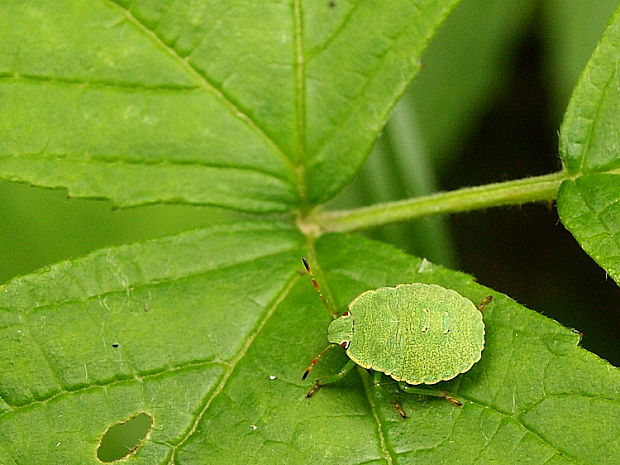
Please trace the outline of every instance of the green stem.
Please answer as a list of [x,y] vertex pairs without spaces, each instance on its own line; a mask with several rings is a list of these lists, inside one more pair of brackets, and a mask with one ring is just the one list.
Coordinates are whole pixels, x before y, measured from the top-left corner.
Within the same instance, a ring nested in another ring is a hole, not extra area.
[[505,205],[510,205],[541,201],[550,201],[555,199],[561,182],[569,178],[565,172],[559,172],[552,174],[510,181],[460,189],[449,192],[444,192],[411,199],[383,203],[357,209],[320,213],[316,214],[315,221],[320,227],[322,233],[331,232],[348,232],[389,223],[413,219],[425,216],[452,213]]

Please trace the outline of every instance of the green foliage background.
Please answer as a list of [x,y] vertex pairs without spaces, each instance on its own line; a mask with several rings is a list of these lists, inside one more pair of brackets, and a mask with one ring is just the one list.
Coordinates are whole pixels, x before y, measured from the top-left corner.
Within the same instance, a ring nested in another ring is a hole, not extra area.
[[[472,372],[448,384],[467,403],[463,409],[410,395],[402,402],[413,418],[402,423],[390,404],[396,393],[392,384],[375,391],[363,371],[308,403],[302,400],[307,386],[299,381],[299,369],[322,345],[326,321],[307,282],[298,275],[298,257],[307,251],[300,233],[287,222],[257,220],[250,215],[206,206],[154,205],[114,211],[112,202],[65,198],[67,193],[2,182],[0,186],[0,273],[1,282],[66,258],[78,257],[102,247],[159,237],[206,225],[207,229],[100,252],[12,282],[0,300],[5,358],[2,413],[0,463],[11,463],[90,463],[104,428],[144,410],[156,418],[148,440],[135,457],[135,463],[214,463],[231,462],[290,463],[420,463],[455,462],[506,463],[535,458],[536,463],[611,463],[609,453],[617,450],[617,370],[576,346],[578,335],[498,294],[485,319],[489,329],[485,356]],[[571,91],[617,3],[470,1],[460,4],[425,53],[423,71],[397,107],[363,170],[329,207],[350,207],[558,170],[556,132]],[[619,308],[617,288],[585,254],[543,206],[525,207],[380,227],[369,234],[432,261],[473,274],[480,282],[585,333],[584,346],[615,363],[620,359],[612,325]],[[410,281],[435,282],[455,289],[476,302],[489,292],[466,276],[352,236],[326,235],[315,244],[320,276],[339,309],[364,289]],[[199,203],[241,204],[243,196],[262,191],[264,179],[247,177],[241,191],[205,199],[201,188],[183,193]],[[326,198],[339,171],[318,162],[309,169],[319,184],[308,187],[311,199]],[[115,204],[129,205],[142,195],[139,172],[129,183],[121,178]],[[586,178],[560,195],[609,203],[586,185]],[[32,170],[35,184],[55,185],[53,170],[38,169],[36,155],[20,170]],[[185,127],[172,125],[140,148],[148,155]],[[276,179],[273,186],[282,190],[267,202],[251,204],[258,211],[295,201]],[[338,144],[355,143],[360,150],[372,142],[372,130],[343,134]],[[614,192],[616,175],[592,175],[605,192]],[[21,136],[37,146],[37,121],[15,125],[27,129]],[[160,78],[176,79],[163,62],[148,63]],[[344,359],[333,355],[318,374],[332,372]],[[124,131],[108,141],[113,144],[131,143],[133,134]],[[594,220],[581,215],[574,228],[590,231]],[[574,233],[585,247],[597,247],[596,239]],[[290,127],[273,128],[291,146]],[[20,101],[14,100],[12,121],[19,121]],[[328,124],[319,110],[312,124]],[[103,193],[117,180],[103,177]],[[506,128],[529,126],[523,133],[506,132]],[[33,434],[45,439],[38,445],[28,441]],[[538,237],[529,257],[522,253]],[[602,251],[604,266],[615,266]],[[218,177],[205,171],[205,183]],[[40,67],[55,66],[41,57]],[[232,154],[240,147],[221,147]],[[352,169],[341,159],[342,170]]]

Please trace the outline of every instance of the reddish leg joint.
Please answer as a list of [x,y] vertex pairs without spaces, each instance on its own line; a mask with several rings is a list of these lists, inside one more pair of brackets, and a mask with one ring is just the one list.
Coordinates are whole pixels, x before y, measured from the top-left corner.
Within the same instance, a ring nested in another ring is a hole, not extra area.
[[407,415],[402,406],[401,402],[398,399],[394,401],[393,404],[395,408],[401,417],[401,418],[406,419],[407,417]]
[[306,395],[306,398],[309,398],[317,392],[321,387],[322,386],[318,380],[317,380],[313,386],[310,390]]
[[315,365],[319,362],[321,358],[324,354],[326,352],[332,348],[338,346],[338,344],[331,344],[326,347],[313,359],[312,360],[304,372],[302,376],[302,380],[305,380]]
[[302,380],[305,380],[313,368],[318,362],[319,361],[319,357],[315,357],[310,363],[309,365],[304,372],[302,376]]
[[483,311],[486,307],[493,299],[493,297],[492,296],[488,296],[484,298],[478,307],[478,310]]
[[451,396],[446,392],[445,391],[441,391],[444,398],[454,405],[460,407],[462,406],[462,402],[455,398]]

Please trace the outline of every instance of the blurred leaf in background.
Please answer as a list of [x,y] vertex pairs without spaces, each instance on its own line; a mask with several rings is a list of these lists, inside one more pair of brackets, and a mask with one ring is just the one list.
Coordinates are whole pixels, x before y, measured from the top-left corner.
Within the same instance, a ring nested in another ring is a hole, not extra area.
[[542,7],[541,18],[543,24],[541,35],[544,42],[544,54],[547,67],[543,74],[551,99],[551,110],[553,119],[559,122],[566,108],[569,99],[580,73],[590,58],[593,50],[618,2],[614,0],[600,0],[592,2],[585,2],[578,0],[569,0],[558,2],[551,0],[546,0],[540,3]]
[[124,209],[114,209],[110,201],[80,199],[68,199],[64,189],[55,190],[32,187],[22,183],[0,182],[0,282],[4,282],[13,277],[26,274],[46,265],[68,258],[82,256],[101,247],[167,235],[203,225],[227,221],[244,216],[234,211],[207,207],[182,205],[157,205]]

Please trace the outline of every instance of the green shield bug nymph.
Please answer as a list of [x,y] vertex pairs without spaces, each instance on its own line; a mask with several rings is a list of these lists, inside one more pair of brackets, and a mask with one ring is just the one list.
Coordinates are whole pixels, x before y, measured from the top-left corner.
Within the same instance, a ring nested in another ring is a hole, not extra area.
[[[412,283],[370,290],[362,293],[349,304],[348,310],[333,320],[328,327],[328,346],[312,360],[301,379],[305,379],[324,353],[331,348],[339,346],[344,348],[350,360],[337,374],[315,382],[306,397],[311,397],[319,388],[342,378],[356,365],[373,370],[378,377],[382,372],[398,381],[402,390],[407,392],[442,397],[457,405],[461,405],[460,401],[443,391],[430,386],[441,381],[449,380],[469,370],[480,359],[484,344],[485,330],[481,311],[493,298],[487,296],[477,308],[472,302],[455,291],[434,284]],[[332,313],[306,260],[302,258],[306,270],[325,307]],[[402,417],[407,416],[397,403],[397,408]]]

